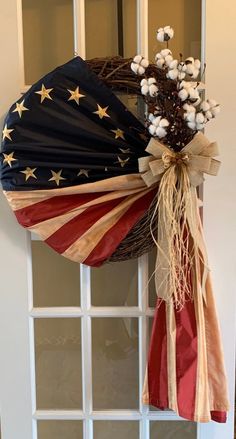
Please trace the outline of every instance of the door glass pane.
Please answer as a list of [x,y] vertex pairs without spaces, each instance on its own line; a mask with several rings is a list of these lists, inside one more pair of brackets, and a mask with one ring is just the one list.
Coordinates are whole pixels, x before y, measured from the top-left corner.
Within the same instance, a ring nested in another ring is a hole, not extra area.
[[102,267],[98,268],[92,268],[91,273],[92,299],[92,304],[96,306],[133,306],[137,305],[137,293],[138,289],[137,268],[138,270],[137,260],[129,260],[129,261],[106,264]]
[[151,422],[150,427],[150,439],[155,439],[159,438],[164,439],[197,439],[197,424],[192,422],[178,421],[159,421],[157,422]]
[[149,0],[149,23],[148,27],[149,35],[149,56],[150,60],[154,60],[155,54],[165,47],[164,43],[159,43],[156,39],[156,32],[157,28],[167,25],[169,25],[174,28],[175,33],[174,38],[169,42],[169,47],[173,53],[175,58],[179,57],[179,53],[182,53],[184,58],[191,56],[196,58],[200,58],[201,50],[201,0],[175,0],[173,3],[173,0]]
[[79,318],[62,318],[44,319],[35,319],[35,346],[36,368],[36,385],[37,409],[81,409],[82,405],[81,353],[81,322]]
[[139,439],[139,423],[134,421],[94,421],[94,439],[132,439]]
[[134,409],[138,407],[138,319],[132,318],[94,318],[92,321],[92,340],[93,356],[92,360],[93,366],[93,406],[94,410],[105,409]]
[[[103,57],[120,55],[126,57],[132,57],[136,52],[136,0],[118,0],[85,0],[85,13],[86,35],[86,58],[89,59],[99,57]],[[118,14],[118,4],[120,5]]]
[[58,254],[42,242],[40,241],[32,241],[32,259],[33,281],[33,301],[35,307],[68,306],[80,306],[80,275],[79,264],[72,262]]
[[59,65],[64,63],[73,57],[74,53],[73,44],[73,0],[22,0],[23,30],[24,57],[25,69],[25,84],[32,84],[45,74]]
[[82,421],[38,421],[37,426],[38,435],[38,439],[83,439],[83,425]]

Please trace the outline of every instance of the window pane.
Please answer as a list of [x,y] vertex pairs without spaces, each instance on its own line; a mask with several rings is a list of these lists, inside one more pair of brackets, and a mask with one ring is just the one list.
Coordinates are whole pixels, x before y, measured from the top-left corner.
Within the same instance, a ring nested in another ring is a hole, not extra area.
[[105,409],[138,409],[138,319],[132,318],[94,318],[92,321],[92,336],[93,358],[93,406],[94,410]]
[[148,28],[149,34],[149,54],[150,60],[154,60],[155,54],[165,47],[164,43],[159,43],[156,39],[156,32],[157,28],[167,25],[169,25],[174,28],[175,33],[174,38],[170,41],[169,46],[173,53],[175,58],[179,58],[179,53],[181,52],[185,58],[189,56],[200,58],[201,44],[201,0],[175,0],[174,2],[171,0],[149,0],[149,24]]
[[162,439],[196,439],[197,431],[197,424],[192,422],[178,421],[159,421],[157,422],[151,422],[151,426],[150,428],[151,432],[150,435],[150,439],[156,439],[159,437]]
[[36,382],[37,404],[37,409],[81,409],[82,405],[82,391],[81,368],[81,323],[79,318],[53,318],[49,319],[35,319],[35,339],[36,373]]
[[25,80],[26,84],[32,84],[45,74],[56,67],[72,58],[74,54],[73,43],[73,0],[22,0],[23,30],[24,57],[25,67]]
[[46,244],[40,241],[32,241],[32,259],[33,281],[33,289],[34,307],[67,306],[80,306],[80,277],[79,264],[70,261],[49,248]]
[[38,439],[83,439],[83,425],[82,421],[38,421],[37,425],[38,433]]
[[86,58],[89,59],[99,57],[103,57],[120,55],[126,57],[132,57],[136,52],[136,0],[126,0],[122,2],[119,2],[121,6],[121,14],[118,14],[117,4],[118,4],[117,0],[85,0],[85,12],[86,34]]
[[139,439],[139,423],[134,421],[94,421],[94,439],[132,439]]
[[96,306],[133,306],[137,305],[137,298],[138,284],[137,273],[138,267],[137,260],[129,260],[129,261],[106,264],[99,268],[92,268],[91,273],[92,299],[92,304]]

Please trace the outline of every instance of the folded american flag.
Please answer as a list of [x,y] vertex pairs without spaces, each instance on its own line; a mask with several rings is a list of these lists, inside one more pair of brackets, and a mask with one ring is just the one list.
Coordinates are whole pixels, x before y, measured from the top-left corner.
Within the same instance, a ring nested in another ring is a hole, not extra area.
[[144,127],[105,84],[98,78],[81,58],[77,57],[63,66],[57,68],[35,84],[18,102],[11,107],[6,119],[3,131],[1,178],[4,191],[20,224],[39,235],[49,246],[70,259],[90,265],[99,265],[110,256],[135,223],[139,220],[148,208],[154,196],[154,191],[146,188],[138,173],[138,157],[146,155],[145,148],[149,137]]

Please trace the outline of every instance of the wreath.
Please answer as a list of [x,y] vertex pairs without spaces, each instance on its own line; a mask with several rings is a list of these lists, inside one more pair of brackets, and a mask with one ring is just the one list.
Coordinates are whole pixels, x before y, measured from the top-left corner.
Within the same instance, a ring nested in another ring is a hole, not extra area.
[[[174,31],[169,25],[157,30],[157,39],[167,45],[151,63],[140,54],[131,59],[114,58],[94,59],[86,62],[77,57],[46,75],[30,88],[9,110],[3,129],[1,163],[1,180],[5,195],[19,223],[27,229],[36,233],[52,248],[69,259],[92,266],[98,266],[109,261],[118,261],[139,256],[155,245],[157,250],[156,264],[154,272],[157,298],[147,370],[143,392],[143,402],[162,409],[170,408],[186,419],[204,422],[212,420],[225,423],[228,401],[222,351],[199,209],[197,187],[204,181],[204,174],[217,175],[220,164],[215,158],[218,154],[217,144],[208,140],[203,133],[204,126],[220,112],[219,104],[212,99],[202,100],[204,85],[200,78],[201,62],[193,57],[175,59],[169,47]],[[133,94],[144,100],[142,121],[123,104],[115,92]]]

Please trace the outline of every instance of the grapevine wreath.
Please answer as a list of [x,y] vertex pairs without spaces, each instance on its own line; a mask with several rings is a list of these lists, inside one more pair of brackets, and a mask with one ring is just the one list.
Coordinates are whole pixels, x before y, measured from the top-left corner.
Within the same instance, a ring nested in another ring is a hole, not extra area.
[[[157,40],[165,45],[152,63],[140,54],[131,59],[123,59],[118,57],[85,61],[77,57],[46,75],[35,84],[10,108],[3,128],[1,162],[1,179],[4,193],[19,223],[27,229],[38,234],[45,243],[64,256],[74,261],[97,267],[106,262],[125,260],[139,256],[155,245],[157,252],[154,275],[157,295],[157,300],[142,401],[162,409],[168,408],[176,411],[180,416],[194,421],[207,422],[212,420],[225,423],[228,401],[222,351],[200,215],[197,189],[204,179],[204,174],[217,175],[220,164],[215,158],[218,154],[217,143],[209,141],[202,132],[206,124],[219,113],[220,107],[214,99],[202,99],[204,87],[200,77],[201,61],[192,57],[175,59],[169,47],[175,32],[169,25],[157,30]],[[120,92],[138,95],[139,109],[143,108],[141,119],[131,113],[118,97]]]

